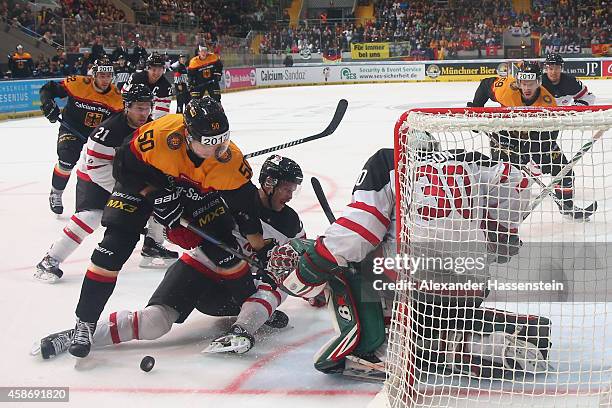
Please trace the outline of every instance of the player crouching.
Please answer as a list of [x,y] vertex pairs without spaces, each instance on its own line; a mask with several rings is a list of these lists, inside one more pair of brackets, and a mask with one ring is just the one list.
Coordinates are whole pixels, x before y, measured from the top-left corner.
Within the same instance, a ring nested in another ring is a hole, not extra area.
[[[372,282],[382,276],[373,274],[373,257],[392,257],[396,255],[394,160],[392,149],[381,149],[368,160],[354,189],[352,199],[340,218],[315,240],[294,239],[272,251],[268,267],[280,287],[293,296],[310,297],[326,290],[336,334],[316,355],[315,368],[325,373],[339,373],[371,379],[384,379],[384,358],[386,345],[384,315],[390,313],[384,306],[390,303],[383,292],[374,290]],[[531,194],[529,178],[507,162],[492,162],[481,153],[458,150],[439,151],[437,142],[426,132],[412,132],[408,137],[408,143],[418,164],[410,210],[415,215],[413,236],[422,249],[435,253],[436,245],[446,245],[445,251],[456,250],[453,245],[469,243],[486,259],[485,264],[508,262],[519,250],[521,243],[518,230],[524,211],[528,208]],[[535,374],[547,370],[550,321],[544,317],[519,315],[481,307],[489,291],[484,290],[477,293],[447,292],[420,289],[409,291],[409,302],[404,304],[404,317],[409,324],[402,341],[415,341],[416,369],[429,372],[448,371],[481,377],[496,378],[516,374]],[[458,278],[487,279],[488,271],[471,270],[460,276],[453,271],[434,267],[412,277],[423,282],[432,276],[449,279]],[[398,276],[394,270],[386,270],[382,278],[394,283]]]

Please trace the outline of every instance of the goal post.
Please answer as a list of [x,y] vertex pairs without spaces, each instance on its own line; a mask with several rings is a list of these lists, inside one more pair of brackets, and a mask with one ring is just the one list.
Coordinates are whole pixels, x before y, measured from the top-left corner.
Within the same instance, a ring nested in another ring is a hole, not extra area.
[[[488,262],[484,272],[471,270],[460,279],[486,291],[434,293],[433,297],[419,285],[429,276],[414,268],[398,270],[398,279],[413,283],[395,292],[387,355],[387,377],[383,394],[376,399],[389,407],[566,406],[609,406],[612,380],[612,222],[612,200],[612,106],[525,108],[433,108],[413,109],[402,114],[395,125],[395,169],[397,246],[399,255],[414,257],[423,256],[444,241],[442,253],[455,260],[473,255],[478,233],[486,221],[478,218],[490,212],[512,217],[495,208],[509,193],[501,188],[485,201],[490,208],[477,208],[483,201],[463,201],[463,215],[470,229],[457,234],[455,222],[428,227],[427,218],[413,200],[418,179],[423,176],[422,163],[408,141],[412,132],[426,131],[439,141],[441,150],[461,149],[501,161],[537,162],[556,142],[555,162],[534,167],[543,174],[530,174],[518,163],[515,168],[529,183],[529,196],[532,201],[547,187],[543,200],[531,212],[522,210],[518,231],[522,244],[518,253],[506,263]],[[494,358],[498,352],[514,346],[522,354],[521,344],[534,345],[547,369],[528,372],[508,359]],[[578,220],[560,212],[551,181],[564,201],[569,196],[579,208],[597,201],[599,208],[588,220]],[[431,187],[429,192],[445,189],[461,201],[456,188],[475,196],[484,192],[480,182],[465,176],[465,183]],[[498,142],[505,137],[520,146],[529,146],[531,153],[511,157],[506,144]],[[490,335],[498,330],[515,335],[519,342],[509,345]],[[568,170],[566,176],[555,181],[554,175],[582,150],[583,155]],[[477,346],[475,339],[486,338],[487,347]],[[452,205],[446,214],[457,209]]]

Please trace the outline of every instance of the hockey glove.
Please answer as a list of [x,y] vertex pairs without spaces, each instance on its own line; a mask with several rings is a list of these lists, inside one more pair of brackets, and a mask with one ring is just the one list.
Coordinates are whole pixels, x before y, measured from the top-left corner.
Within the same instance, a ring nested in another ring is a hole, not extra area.
[[169,228],[174,228],[180,224],[180,218],[183,212],[183,207],[180,200],[181,196],[180,193],[174,190],[161,189],[146,198],[150,199],[153,206],[153,216],[159,223]]
[[262,265],[267,265],[270,258],[272,252],[274,248],[278,246],[278,242],[274,239],[265,239],[266,244],[263,247],[255,252],[256,257]]
[[[319,285],[331,279],[333,274],[343,269],[335,263],[329,261],[317,252],[316,245],[322,245],[321,236],[316,241],[305,239],[299,239],[295,238],[280,246],[274,248],[271,252],[269,261],[266,268],[280,287],[290,273],[295,271],[299,276],[299,280],[303,283],[309,286],[314,286]],[[295,292],[290,289],[290,293]]]
[[56,122],[60,119],[60,110],[56,103],[52,98],[51,100],[41,105],[41,110],[43,114],[51,123],[55,123]]

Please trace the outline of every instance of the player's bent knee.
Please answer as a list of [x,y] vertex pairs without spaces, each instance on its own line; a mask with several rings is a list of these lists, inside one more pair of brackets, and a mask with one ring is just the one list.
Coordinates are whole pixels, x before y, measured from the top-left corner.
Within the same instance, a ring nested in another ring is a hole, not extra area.
[[106,231],[103,239],[94,250],[90,260],[97,266],[112,271],[119,271],[128,259],[137,243],[140,238],[140,230],[134,230],[130,231],[109,227]]
[[137,317],[139,320],[139,339],[146,340],[153,340],[158,338],[169,332],[173,324],[178,318],[179,314],[176,310],[164,305],[151,305],[138,312]]

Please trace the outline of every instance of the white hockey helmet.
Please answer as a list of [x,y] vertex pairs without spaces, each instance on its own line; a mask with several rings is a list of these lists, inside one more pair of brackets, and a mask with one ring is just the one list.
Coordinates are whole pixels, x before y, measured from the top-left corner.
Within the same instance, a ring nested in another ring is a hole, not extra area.
[[410,129],[406,136],[406,144],[408,151],[417,151],[421,152],[440,151],[440,142],[436,139],[429,132],[418,130]]

